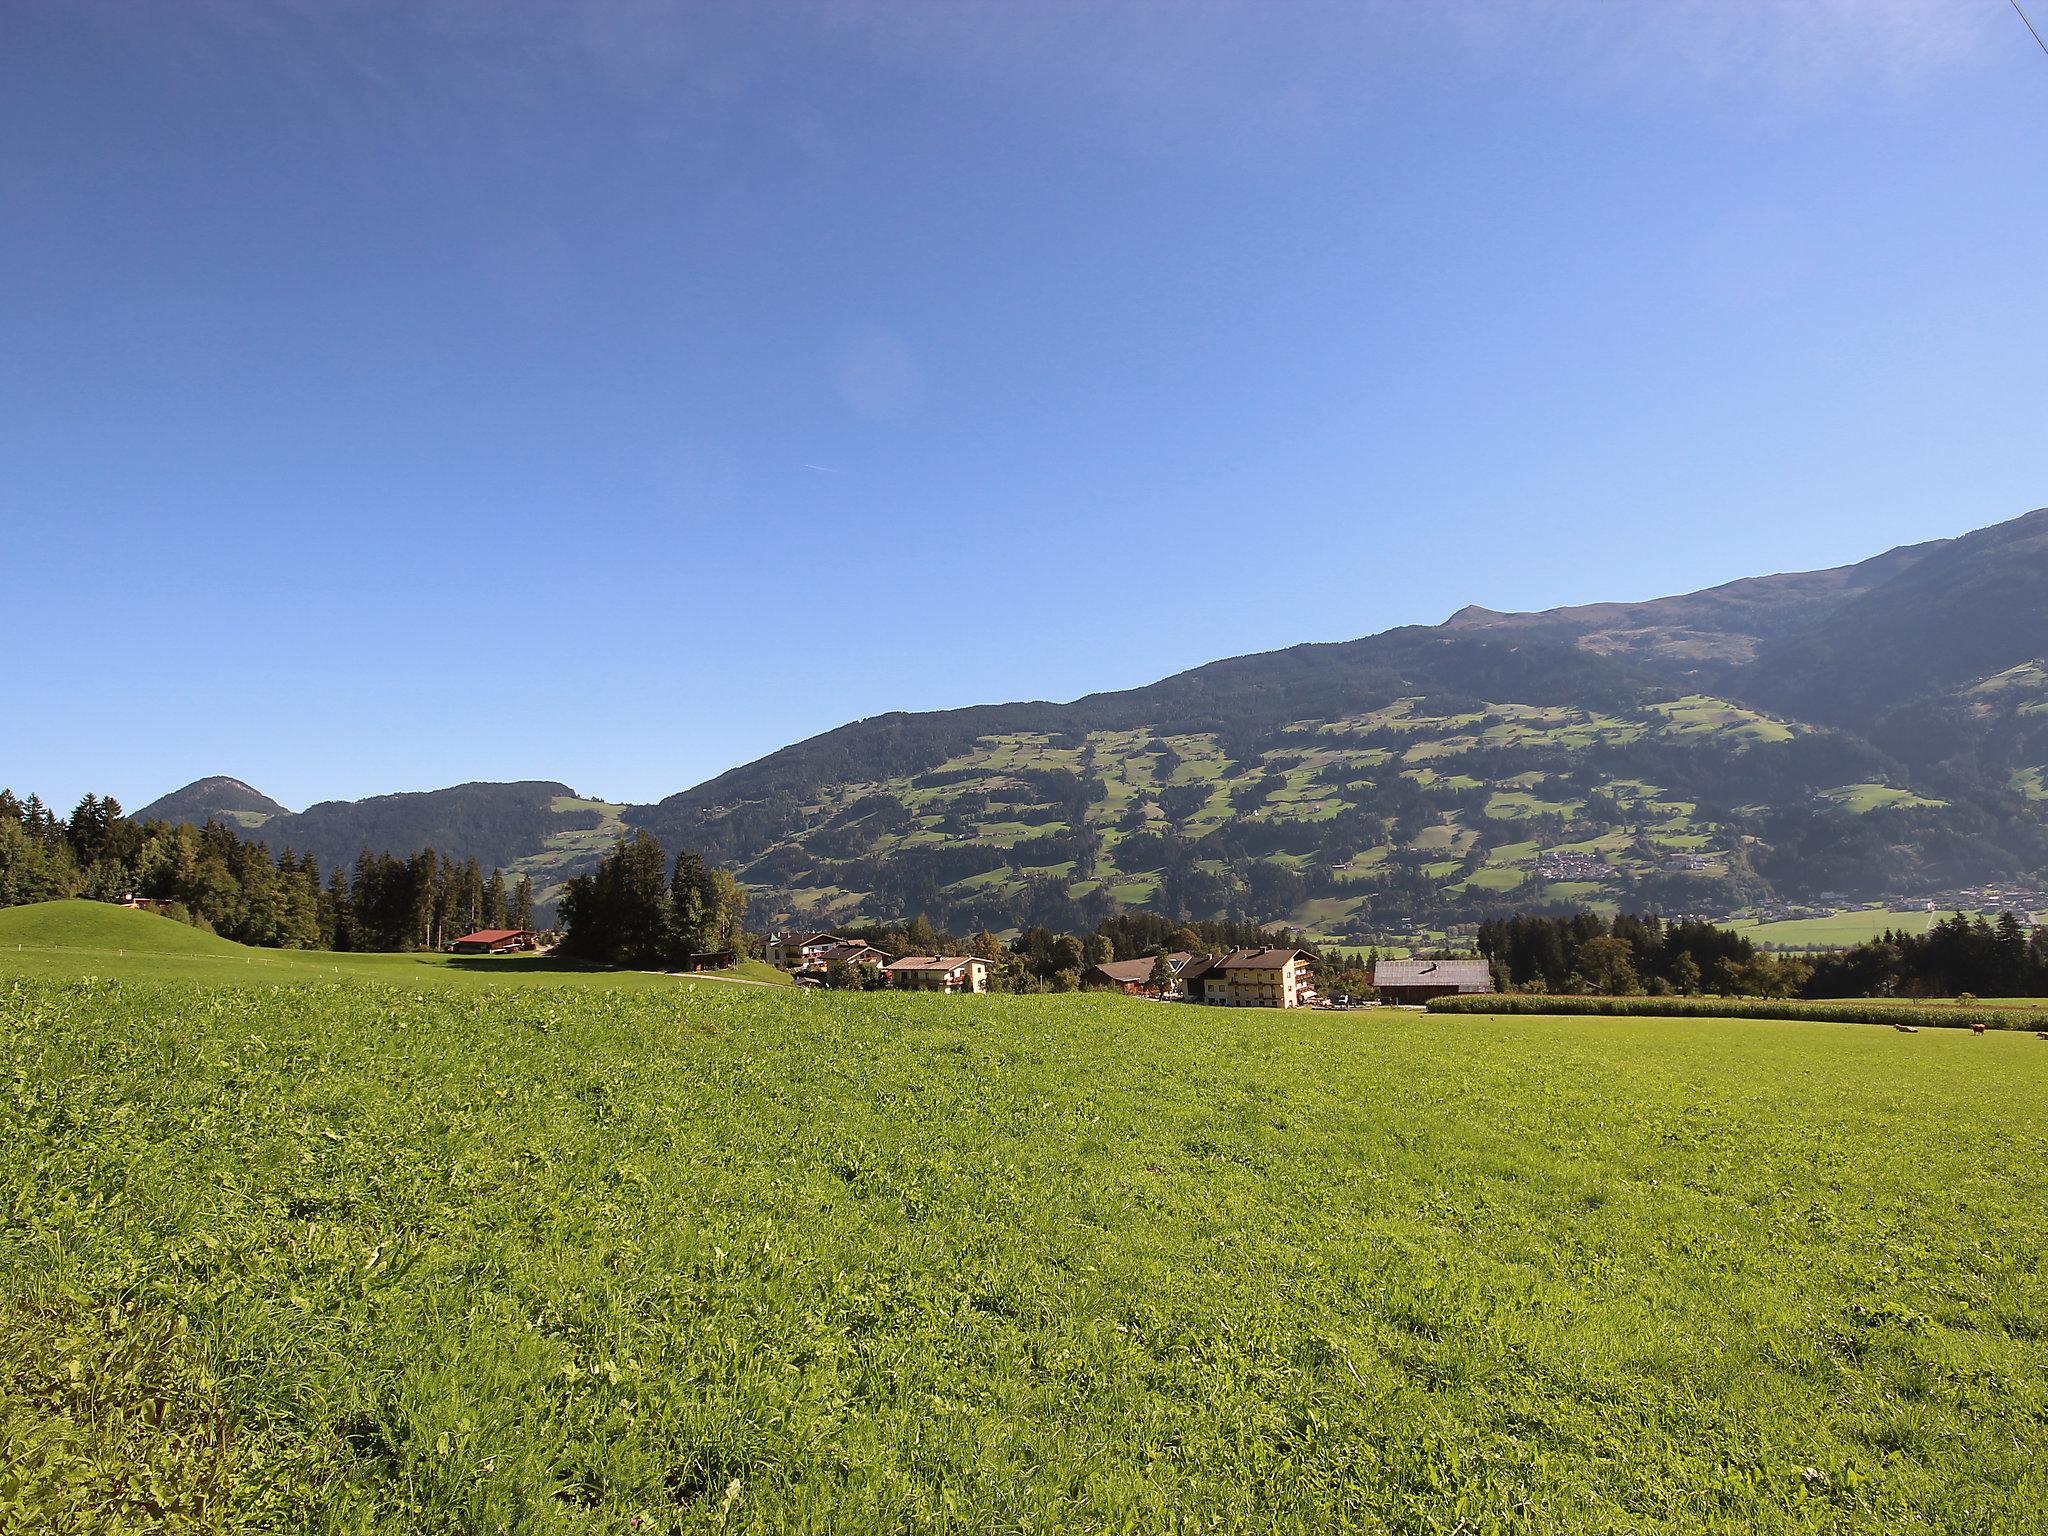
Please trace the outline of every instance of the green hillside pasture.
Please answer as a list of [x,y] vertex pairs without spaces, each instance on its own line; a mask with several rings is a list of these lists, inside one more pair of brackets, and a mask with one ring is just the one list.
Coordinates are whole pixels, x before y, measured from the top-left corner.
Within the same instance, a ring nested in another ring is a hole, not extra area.
[[1794,949],[1844,948],[1873,939],[1890,929],[1917,934],[1925,931],[1932,918],[1923,909],[1875,909],[1837,912],[1824,917],[1766,922],[1740,922],[1728,925],[1756,943]]
[[693,993],[135,987],[0,981],[9,1087],[0,1097],[0,1169],[10,1207],[0,1258],[0,1490],[13,1529],[151,1531],[182,1510],[191,1529],[352,1531],[1861,1531],[2038,1529],[2048,1501],[2048,1332],[2042,1325],[2048,1054],[2033,1038],[1776,1023],[1240,1013],[1098,998],[880,998],[700,987]]
[[1780,742],[1792,739],[1794,732],[1782,723],[1719,699],[1703,695],[1692,695],[1668,704],[1654,704],[1648,707],[1649,713],[1663,717],[1668,732],[1679,735],[1712,734],[1739,741]]
[[462,988],[593,986],[670,991],[699,979],[736,979],[788,986],[789,976],[764,962],[744,961],[733,970],[687,975],[615,971],[549,955],[467,957],[436,953],[339,953],[246,947],[161,916],[85,901],[66,901],[0,909],[0,975],[66,980],[87,976],[103,980],[266,985],[320,985],[341,982],[377,982],[401,987]]
[[1486,865],[1475,871],[1461,883],[1463,887],[1497,893],[1517,889],[1530,879],[1528,870],[1490,865]]
[[1949,801],[1922,796],[1910,791],[1873,783],[1860,783],[1841,786],[1821,792],[1821,798],[1829,800],[1858,815],[1881,809],[1935,809],[1948,807]]

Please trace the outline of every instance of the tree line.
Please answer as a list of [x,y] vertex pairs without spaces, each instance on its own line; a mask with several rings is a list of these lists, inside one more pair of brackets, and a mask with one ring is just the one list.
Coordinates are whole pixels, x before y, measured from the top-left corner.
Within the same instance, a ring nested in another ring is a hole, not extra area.
[[1847,950],[1814,956],[1807,997],[1954,997],[1968,994],[1989,997],[2048,997],[2048,929],[2031,926],[2008,910],[1995,923],[1982,916],[1972,919],[1958,912],[1919,935],[1894,930]]
[[1807,979],[1802,962],[1765,955],[1743,935],[1701,920],[1666,922],[1656,915],[1578,913],[1568,916],[1517,915],[1481,923],[1476,948],[1491,964],[1498,991],[1620,995],[1642,994],[1796,996]]
[[[967,955],[988,962],[990,991],[1014,993],[1072,992],[1086,989],[1088,968],[1113,961],[1156,958],[1168,953],[1216,954],[1240,947],[1301,947],[1314,957],[1321,985],[1350,974],[1354,992],[1365,984],[1357,977],[1358,957],[1324,953],[1285,928],[1271,929],[1232,920],[1178,921],[1146,910],[1117,914],[1080,933],[1059,931],[1043,925],[1029,925],[1007,942],[986,927],[963,936],[938,929],[923,915],[883,925],[857,925],[833,930],[845,939],[866,943],[894,958],[909,955]],[[826,974],[827,985],[854,988],[880,985],[879,976],[871,969],[837,962]]]
[[267,947],[362,951],[437,948],[462,933],[485,927],[531,928],[534,921],[534,892],[528,876],[510,886],[497,868],[485,875],[474,858],[458,860],[428,848],[403,858],[363,850],[351,874],[337,865],[324,880],[315,858],[285,849],[273,857],[266,843],[245,841],[234,829],[211,820],[204,826],[128,818],[115,798],[87,794],[67,817],[59,817],[32,794],[25,800],[0,789],[0,907],[76,897],[111,902],[133,895],[159,903],[164,914],[243,944]]
[[1871,997],[2048,996],[2048,933],[2007,911],[1995,922],[1958,913],[1918,935],[1895,931],[1845,950],[1796,955],[1765,954],[1740,933],[1696,919],[1667,923],[1653,915],[1519,916],[1480,924],[1477,943],[1501,991],[1607,995],[1720,995],[1771,999]]

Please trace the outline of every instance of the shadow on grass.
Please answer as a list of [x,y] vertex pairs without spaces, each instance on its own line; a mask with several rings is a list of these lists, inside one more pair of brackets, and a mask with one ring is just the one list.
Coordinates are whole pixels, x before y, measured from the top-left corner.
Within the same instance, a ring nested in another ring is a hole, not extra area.
[[593,974],[619,973],[619,968],[567,956],[551,954],[506,956],[448,955],[441,963],[450,969],[485,973],[508,974],[544,972],[571,972]]

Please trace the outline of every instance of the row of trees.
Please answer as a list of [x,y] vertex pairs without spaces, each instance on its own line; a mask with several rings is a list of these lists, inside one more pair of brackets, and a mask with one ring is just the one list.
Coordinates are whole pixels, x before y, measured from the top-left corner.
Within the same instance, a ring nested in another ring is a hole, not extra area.
[[1807,979],[1800,960],[1781,960],[1760,952],[1742,935],[1698,919],[1667,923],[1655,915],[1579,913],[1565,917],[1521,915],[1480,924],[1477,939],[1479,953],[1490,961],[1499,990],[1602,995],[1713,993],[1770,997],[1796,995]]
[[1702,921],[1663,922],[1654,916],[1579,914],[1569,917],[1520,916],[1480,925],[1477,948],[1491,963],[1500,990],[1613,995],[1709,994],[1768,998],[1919,997],[1983,996],[2028,997],[2048,996],[2048,929],[2036,928],[2007,911],[1995,922],[1958,913],[1917,935],[1894,931],[1844,951],[1778,956],[1760,952],[1742,935]]
[[0,789],[0,906],[76,897],[114,902],[131,893],[162,903],[167,914],[241,943],[270,947],[364,950],[434,949],[462,932],[481,927],[532,927],[535,895],[528,877],[509,887],[500,871],[482,872],[474,858],[458,861],[430,849],[402,858],[363,851],[352,875],[337,866],[324,882],[315,858],[285,849],[274,857],[265,843],[245,841],[234,829],[211,821],[206,826],[128,819],[117,800],[88,794],[66,819],[55,815],[33,794],[24,801]]
[[1917,935],[1894,931],[1848,950],[1813,957],[1807,995],[1815,997],[1888,996],[1948,997],[1967,993],[1990,997],[2048,997],[2048,930],[2030,926],[2009,910],[1994,923],[1981,916],[1971,919],[1959,912]]
[[617,842],[592,872],[571,878],[558,905],[564,929],[562,952],[599,963],[654,968],[686,963],[695,955],[730,952],[737,958],[750,952],[750,937],[744,929],[746,892],[729,870],[712,866],[690,850],[679,853],[672,870],[657,838],[644,830]]

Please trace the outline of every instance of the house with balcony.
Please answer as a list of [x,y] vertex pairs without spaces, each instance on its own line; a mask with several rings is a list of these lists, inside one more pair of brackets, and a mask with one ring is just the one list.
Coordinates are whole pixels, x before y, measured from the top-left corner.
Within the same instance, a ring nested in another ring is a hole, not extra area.
[[883,973],[891,987],[906,990],[919,990],[952,993],[984,993],[988,990],[989,962],[975,957],[934,955],[930,956],[908,956],[883,966]]
[[1260,947],[1235,949],[1220,957],[1192,962],[1181,971],[1179,978],[1187,1000],[1213,1006],[1293,1008],[1312,1005],[1316,1000],[1312,955],[1299,948]]
[[766,957],[769,963],[782,969],[796,971],[822,971],[828,962],[826,956],[833,948],[850,942],[834,934],[823,932],[812,932],[802,934],[778,933],[770,937],[766,947]]

